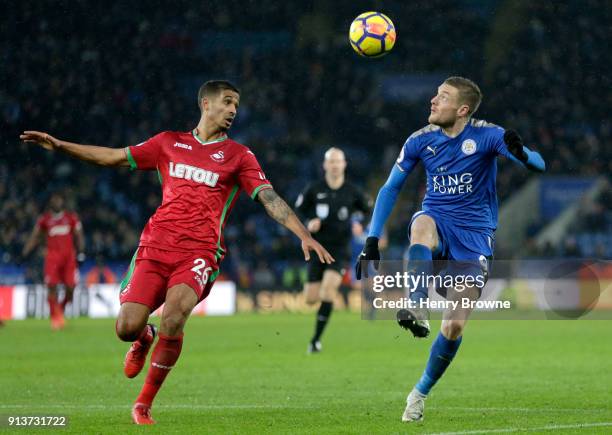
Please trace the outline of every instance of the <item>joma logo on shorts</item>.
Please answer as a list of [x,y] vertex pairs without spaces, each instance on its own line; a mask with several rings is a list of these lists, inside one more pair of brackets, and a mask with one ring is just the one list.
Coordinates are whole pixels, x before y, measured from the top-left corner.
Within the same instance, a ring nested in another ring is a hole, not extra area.
[[176,164],[169,162],[169,176],[176,178],[181,178],[214,187],[217,183],[219,176],[219,174],[209,171],[193,166],[180,163]]

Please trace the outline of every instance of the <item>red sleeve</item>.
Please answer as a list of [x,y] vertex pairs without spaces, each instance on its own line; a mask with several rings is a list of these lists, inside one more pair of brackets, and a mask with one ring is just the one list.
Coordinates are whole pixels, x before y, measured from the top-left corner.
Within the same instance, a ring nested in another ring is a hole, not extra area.
[[45,215],[40,215],[42,216],[39,216],[36,222],[36,227],[45,232],[46,232],[47,228],[47,221],[45,217]]
[[72,226],[73,232],[77,231],[81,229],[82,229],[82,224],[79,217],[76,213],[72,213],[71,217],[72,222]]
[[266,177],[255,156],[251,151],[247,151],[243,156],[241,160],[238,175],[238,181],[242,189],[253,199],[255,199],[257,194],[262,190],[272,188],[272,186]]
[[134,170],[135,169],[146,170],[155,169],[159,158],[161,147],[163,143],[163,137],[164,133],[162,132],[150,138],[144,142],[134,146],[130,146],[126,148],[127,157],[130,164],[130,169]]

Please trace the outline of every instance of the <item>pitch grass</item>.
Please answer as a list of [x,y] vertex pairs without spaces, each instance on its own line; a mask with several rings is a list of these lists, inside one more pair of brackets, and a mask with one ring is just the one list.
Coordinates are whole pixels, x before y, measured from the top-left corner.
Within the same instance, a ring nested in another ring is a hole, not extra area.
[[[538,433],[610,433],[612,429],[612,348],[611,341],[612,321],[477,321],[470,323],[457,358],[426,402],[425,422],[408,424],[400,422],[406,395],[422,372],[432,340],[413,340],[392,321],[364,321],[356,314],[335,312],[325,336],[323,354],[306,356],[306,343],[312,331],[314,316],[300,314],[244,315],[222,318],[193,318],[188,322],[182,356],[157,397],[152,416],[159,422],[149,433],[427,433],[523,429]],[[113,320],[78,319],[70,321],[65,332],[50,332],[47,320],[12,321],[0,330],[0,415],[67,415],[71,421],[63,433],[144,433],[145,429],[130,424],[130,406],[143,383],[144,373],[130,381],[122,375],[122,361],[127,345],[116,340]],[[35,430],[17,429],[13,433],[30,433]]]

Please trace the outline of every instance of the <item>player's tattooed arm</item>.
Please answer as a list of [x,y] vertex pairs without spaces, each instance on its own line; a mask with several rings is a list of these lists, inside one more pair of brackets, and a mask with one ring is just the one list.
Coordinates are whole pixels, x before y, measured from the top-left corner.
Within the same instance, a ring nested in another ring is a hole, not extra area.
[[258,201],[262,203],[268,215],[294,233],[302,242],[302,249],[306,260],[308,261],[310,257],[310,250],[314,250],[318,256],[321,262],[330,264],[334,261],[333,257],[317,241],[313,239],[309,231],[307,230],[293,211],[281,197],[272,189],[264,189],[257,194]]
[[44,132],[32,131],[25,131],[19,136],[22,141],[30,143],[35,143],[44,148],[50,151],[61,151],[78,159],[103,166],[130,166],[125,148],[116,148],[85,145],[60,140]]
[[271,217],[281,224],[285,226],[290,216],[295,214],[286,203],[273,189],[264,189],[258,193],[258,200],[262,203],[268,214]]

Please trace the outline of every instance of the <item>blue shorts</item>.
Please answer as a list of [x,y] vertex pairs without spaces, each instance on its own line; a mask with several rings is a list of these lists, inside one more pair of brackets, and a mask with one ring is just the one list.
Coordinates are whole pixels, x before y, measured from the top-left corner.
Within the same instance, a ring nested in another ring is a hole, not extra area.
[[[483,274],[485,283],[490,272],[494,249],[494,234],[488,229],[479,230],[463,228],[429,212],[419,211],[411,218],[409,230],[415,218],[423,214],[427,215],[433,219],[436,225],[439,242],[437,248],[432,251],[432,259],[438,264],[447,259],[446,265],[437,267],[439,275],[451,275],[455,276],[459,274],[475,277]],[[435,289],[445,297],[447,291],[443,289]]]

